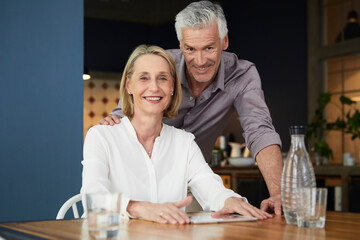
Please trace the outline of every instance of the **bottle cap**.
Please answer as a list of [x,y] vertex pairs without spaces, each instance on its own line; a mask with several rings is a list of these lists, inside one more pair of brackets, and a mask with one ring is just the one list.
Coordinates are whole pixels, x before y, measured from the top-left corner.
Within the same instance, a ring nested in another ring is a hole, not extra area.
[[304,134],[303,135],[306,133],[306,127],[302,125],[292,125],[294,126],[290,126],[289,129],[290,135]]

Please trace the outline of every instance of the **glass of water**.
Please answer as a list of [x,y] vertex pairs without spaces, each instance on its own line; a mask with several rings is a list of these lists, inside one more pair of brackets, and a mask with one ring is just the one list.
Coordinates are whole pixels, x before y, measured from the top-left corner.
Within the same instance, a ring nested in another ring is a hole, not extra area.
[[120,213],[121,193],[108,193],[102,192],[100,193],[96,193],[86,194],[86,203],[88,219],[88,227],[89,233],[92,238],[99,239],[112,239],[117,238],[120,226]]
[[309,187],[307,188],[299,188],[297,194],[297,203],[298,201],[297,210],[297,223],[298,227],[311,228],[324,228],[325,224],[326,215],[327,197],[327,188],[321,188]]

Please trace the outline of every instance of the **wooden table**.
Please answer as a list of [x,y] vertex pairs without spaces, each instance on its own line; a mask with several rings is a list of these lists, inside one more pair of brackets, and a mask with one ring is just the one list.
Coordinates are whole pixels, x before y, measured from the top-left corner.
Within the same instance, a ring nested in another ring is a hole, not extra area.
[[[291,225],[287,225],[283,216],[275,216],[271,219],[253,222],[246,222],[190,225],[169,225],[137,220],[132,220],[122,223],[118,239],[197,239],[244,239],[253,240],[276,239],[288,240],[301,239],[331,239],[356,240],[360,238],[360,214],[353,213],[329,212],[327,213],[325,229],[312,229],[300,228]],[[6,239],[88,239],[87,224],[86,220],[82,219],[74,220],[59,220],[5,223],[0,224],[0,235]],[[3,234],[12,234],[13,238],[9,235]]]

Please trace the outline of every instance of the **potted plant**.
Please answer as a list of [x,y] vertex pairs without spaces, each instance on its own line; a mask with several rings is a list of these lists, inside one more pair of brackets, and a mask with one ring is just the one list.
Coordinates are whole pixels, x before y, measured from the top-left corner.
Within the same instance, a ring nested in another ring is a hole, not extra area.
[[325,163],[327,159],[333,158],[333,154],[332,150],[326,141],[326,136],[327,132],[332,130],[343,131],[347,134],[352,134],[351,139],[353,140],[360,137],[360,113],[359,109],[356,109],[356,102],[345,96],[340,96],[339,101],[340,99],[341,104],[349,106],[349,110],[343,114],[345,118],[339,117],[333,122],[328,122],[324,115],[325,108],[331,101],[332,93],[323,93],[317,100],[319,106],[316,110],[314,115],[310,123],[308,125],[306,137],[311,140],[315,137],[315,141],[313,145],[313,150],[316,154],[322,158]]

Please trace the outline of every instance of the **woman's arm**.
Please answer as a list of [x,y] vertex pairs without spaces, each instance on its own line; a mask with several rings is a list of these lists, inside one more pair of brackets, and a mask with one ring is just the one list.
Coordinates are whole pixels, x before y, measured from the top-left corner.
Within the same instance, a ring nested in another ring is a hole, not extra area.
[[182,200],[174,203],[163,203],[161,204],[157,203],[153,203],[142,201],[129,201],[127,208],[127,212],[133,217],[156,222],[160,223],[181,224],[185,224],[190,223],[190,218],[180,209],[187,206],[192,202],[192,197],[187,197]]
[[214,173],[205,161],[200,151],[195,142],[194,141],[192,148],[193,149],[189,164],[189,185],[192,192],[196,198],[205,210],[212,210],[217,212],[213,213],[212,217],[218,217],[223,214],[238,213],[247,216],[252,216],[261,219],[271,218],[271,215],[255,207],[248,203],[247,199],[229,189],[225,188],[220,177]]

